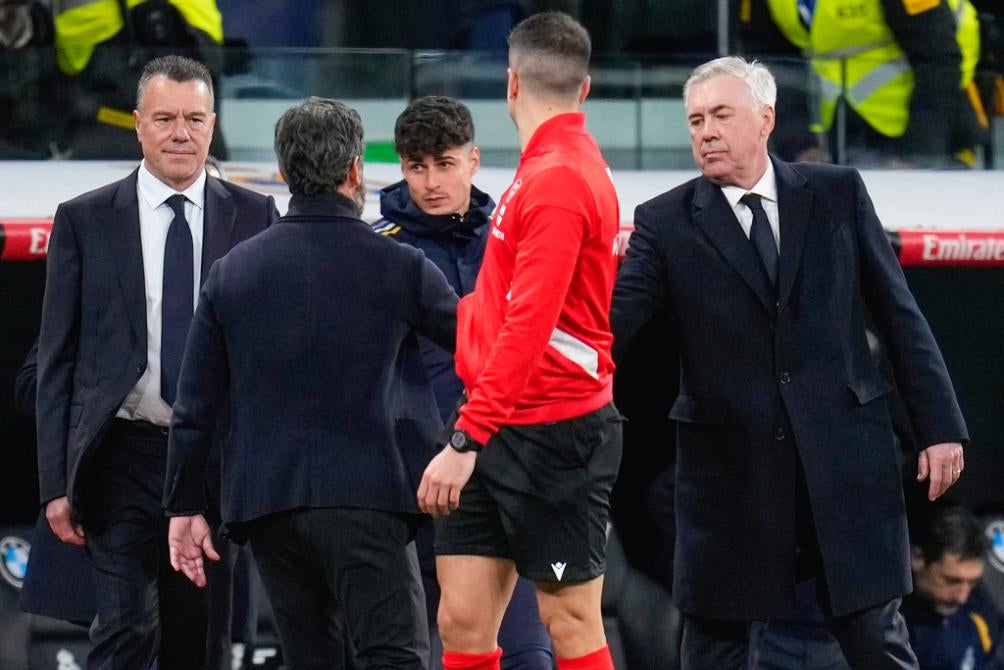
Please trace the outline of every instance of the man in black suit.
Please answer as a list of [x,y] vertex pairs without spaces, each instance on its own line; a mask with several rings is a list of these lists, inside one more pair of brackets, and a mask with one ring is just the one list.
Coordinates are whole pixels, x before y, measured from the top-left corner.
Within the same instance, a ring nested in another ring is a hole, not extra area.
[[615,286],[612,321],[618,358],[630,345],[633,334],[657,312],[667,313],[680,349],[680,391],[669,416],[678,422],[677,527],[674,598],[685,615],[683,668],[748,668],[755,662],[756,638],[765,620],[792,614],[796,584],[815,577],[828,625],[854,668],[916,668],[897,603],[910,588],[909,548],[902,492],[886,398],[889,388],[871,360],[865,333],[865,307],[872,313],[884,339],[920,445],[918,479],[930,478],[929,497],[936,498],[956,481],[962,469],[966,430],[941,353],[907,285],[857,171],[835,166],[785,163],[767,155],[767,140],[774,125],[775,83],[764,66],[726,57],[697,67],[684,89],[694,157],[703,175],[638,207],[629,252]]
[[[208,624],[209,594],[194,588],[170,570],[164,545],[168,526],[160,507],[166,463],[167,435],[183,348],[200,282],[211,264],[237,243],[263,230],[278,216],[272,199],[205,175],[204,165],[215,121],[211,80],[205,67],[187,58],[169,56],[149,62],[140,81],[134,118],[144,158],[140,167],[124,179],[59,205],[50,241],[39,348],[37,417],[41,500],[54,533],[66,543],[85,544],[94,564],[98,601],[88,668],[144,670],[156,656],[161,670],[212,666],[229,659],[227,631]],[[219,583],[229,589],[228,576]]]
[[216,555],[202,513],[207,507],[202,482],[216,414],[226,400],[233,420],[223,443],[223,519],[232,537],[249,539],[275,614],[286,661],[294,668],[335,668],[337,615],[343,617],[360,668],[424,668],[428,657],[428,629],[413,535],[420,520],[415,493],[424,468],[434,454],[443,425],[423,366],[418,334],[451,351],[454,347],[457,299],[442,273],[415,249],[374,233],[359,217],[364,200],[362,124],[357,112],[334,100],[310,98],[287,111],[277,122],[275,144],[279,167],[292,193],[288,214],[265,233],[235,249],[210,270],[189,337],[171,429],[165,508],[171,517],[170,540],[171,564],[199,585],[205,582],[204,556]]

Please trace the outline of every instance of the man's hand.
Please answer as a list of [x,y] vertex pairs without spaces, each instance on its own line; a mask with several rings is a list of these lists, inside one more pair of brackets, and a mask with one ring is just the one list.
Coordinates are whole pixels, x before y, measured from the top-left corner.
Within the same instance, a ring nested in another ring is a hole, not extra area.
[[84,532],[81,526],[71,521],[71,507],[68,497],[64,496],[50,501],[46,504],[45,512],[46,518],[54,534],[64,543],[78,545],[84,545]]
[[172,517],[170,521],[168,539],[170,562],[173,569],[181,572],[198,587],[204,587],[206,583],[203,556],[215,561],[221,559],[212,542],[210,528],[202,515]]
[[959,478],[964,467],[963,446],[959,443],[939,443],[925,449],[919,454],[917,480],[922,481],[930,476],[929,500],[933,501],[945,493]]
[[460,453],[448,446],[431,460],[424,473],[417,494],[420,509],[434,517],[447,515],[459,507],[461,491],[473,472],[477,454],[473,452]]

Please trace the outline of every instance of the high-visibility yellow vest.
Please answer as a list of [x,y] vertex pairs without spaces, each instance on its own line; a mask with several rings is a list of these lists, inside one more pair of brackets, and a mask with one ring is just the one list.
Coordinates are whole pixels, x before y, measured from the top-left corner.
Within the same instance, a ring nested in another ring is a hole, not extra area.
[[[905,133],[909,118],[909,106],[915,82],[907,57],[896,41],[886,21],[881,0],[817,0],[810,31],[799,18],[797,0],[767,0],[773,21],[792,43],[802,49],[811,62],[820,84],[819,118],[812,128],[818,132],[828,130],[832,125],[838,100],[843,97],[849,106],[876,131],[888,137],[900,137]],[[943,0],[951,7],[956,23],[956,35],[962,54],[960,88],[968,87],[973,78],[980,51],[979,25],[976,10],[968,0]]]
[[[97,45],[113,37],[123,29],[124,24],[118,0],[54,0],[55,42],[59,67],[66,75],[76,75],[86,68]],[[187,22],[193,27],[202,31],[219,44],[223,42],[222,17],[214,0],[169,0],[170,4],[176,7]],[[130,9],[145,0],[126,0]]]

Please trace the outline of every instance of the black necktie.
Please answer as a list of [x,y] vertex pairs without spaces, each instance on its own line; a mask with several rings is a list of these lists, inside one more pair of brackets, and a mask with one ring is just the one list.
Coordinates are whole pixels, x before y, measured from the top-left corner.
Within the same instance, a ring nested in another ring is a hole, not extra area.
[[186,199],[184,195],[175,194],[166,201],[175,214],[167,234],[164,258],[162,308],[161,353],[161,396],[168,405],[173,405],[175,398],[184,348],[194,309],[194,298],[193,241],[184,210]]
[[776,288],[778,268],[778,251],[770,225],[759,195],[752,193],[748,193],[739,200],[751,210],[753,217],[752,226],[750,232],[750,239],[754,246],[762,263],[772,288]]

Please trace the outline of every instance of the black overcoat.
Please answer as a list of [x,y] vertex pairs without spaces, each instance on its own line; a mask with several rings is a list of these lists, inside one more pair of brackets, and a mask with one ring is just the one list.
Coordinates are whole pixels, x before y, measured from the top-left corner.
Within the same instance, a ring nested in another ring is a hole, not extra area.
[[826,165],[788,164],[775,159],[780,221],[780,265],[777,295],[771,290],[753,249],[720,189],[701,176],[637,207],[634,233],[614,291],[612,324],[618,356],[630,345],[632,335],[659,309],[668,312],[680,350],[680,391],[669,416],[678,422],[674,596],[682,612],[716,619],[759,620],[788,615],[794,602],[796,453],[803,466],[834,616],[846,614],[899,597],[910,590],[909,548],[901,482],[886,397],[890,389],[872,360],[865,332],[867,307],[883,337],[920,446],[968,438],[943,358],[910,290],[860,177],[854,169]]

